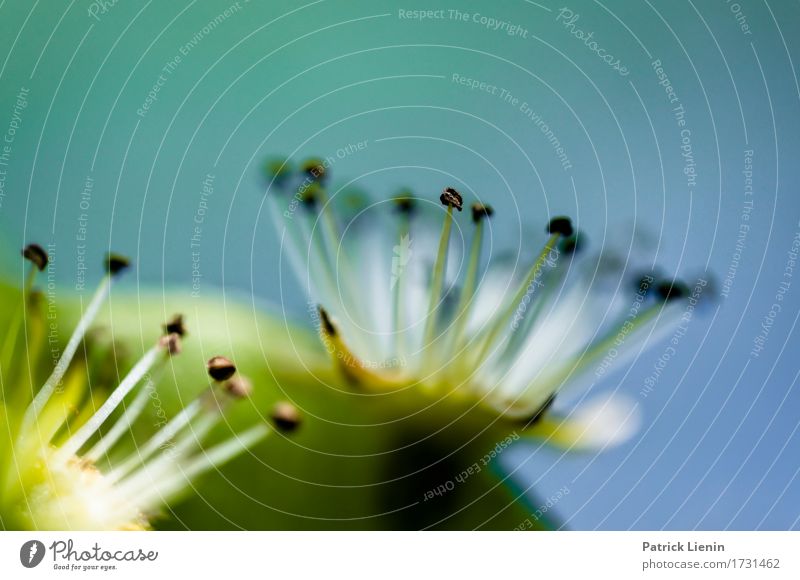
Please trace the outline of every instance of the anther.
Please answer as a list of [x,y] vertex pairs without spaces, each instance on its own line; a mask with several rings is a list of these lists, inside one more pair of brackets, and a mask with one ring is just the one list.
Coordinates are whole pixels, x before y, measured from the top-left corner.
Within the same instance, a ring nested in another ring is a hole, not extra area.
[[529,426],[534,425],[539,422],[550,409],[554,403],[556,396],[555,392],[548,397],[548,398],[542,406],[526,421],[526,425]]
[[440,200],[443,205],[457,209],[458,211],[462,211],[463,207],[463,201],[462,197],[458,191],[451,187],[445,188],[440,196]]
[[114,276],[128,268],[130,266],[130,262],[126,257],[112,253],[106,254],[105,264],[106,270],[110,275]]
[[276,183],[281,184],[292,174],[292,168],[288,160],[280,159],[275,159],[267,162],[265,167],[265,171],[268,177],[272,178]]
[[547,227],[547,232],[550,234],[560,234],[566,238],[572,236],[573,232],[572,224],[570,218],[562,216],[558,216],[550,220]]
[[180,335],[173,333],[161,337],[158,343],[161,348],[165,350],[171,355],[176,355],[181,353],[182,349],[182,344]]
[[472,219],[476,224],[484,218],[488,218],[492,216],[494,212],[493,208],[488,205],[480,203],[475,203],[471,206],[472,214]]
[[677,281],[664,281],[658,284],[656,288],[657,293],[663,300],[668,301],[685,297],[688,293],[687,287],[682,282],[675,280]]
[[240,376],[232,377],[223,384],[225,391],[234,398],[241,399],[249,397],[253,390],[251,382],[246,377]]
[[208,374],[213,380],[219,382],[228,380],[235,374],[236,368],[232,361],[225,357],[221,356],[213,356],[206,364]]
[[320,305],[318,308],[323,330],[327,336],[334,337],[337,333],[336,328],[332,322],[327,311]]
[[39,244],[31,243],[24,247],[21,253],[23,257],[33,263],[36,268],[40,271],[44,271],[49,261],[49,257],[47,253]]
[[184,322],[184,318],[182,314],[175,314],[168,322],[161,326],[164,330],[165,334],[176,334],[183,338],[186,334],[186,328]]
[[301,200],[304,204],[312,208],[316,206],[319,200],[321,187],[316,181],[315,183],[308,184],[302,187],[298,193]]
[[270,417],[273,423],[278,430],[285,433],[291,432],[297,429],[301,422],[301,417],[299,412],[295,406],[287,402],[278,402],[273,408]]
[[404,190],[397,194],[392,200],[395,204],[395,208],[399,213],[406,214],[412,214],[416,208],[415,199],[410,191]]
[[316,158],[311,158],[302,163],[301,170],[309,177],[320,182],[324,180],[327,176],[326,168],[322,159]]

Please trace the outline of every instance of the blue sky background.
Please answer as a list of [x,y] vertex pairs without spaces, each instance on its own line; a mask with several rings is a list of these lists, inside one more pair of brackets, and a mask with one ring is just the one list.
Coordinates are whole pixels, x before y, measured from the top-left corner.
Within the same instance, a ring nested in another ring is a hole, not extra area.
[[[571,528],[780,529],[800,527],[800,436],[796,324],[800,310],[800,269],[789,254],[800,229],[799,155],[800,89],[797,76],[800,6],[797,2],[605,2],[458,2],[466,21],[437,1],[405,5],[383,1],[253,2],[117,2],[102,12],[85,0],[59,4],[10,0],[0,6],[0,132],[11,139],[0,211],[0,238],[7,257],[27,239],[55,242],[61,256],[75,256],[84,227],[91,265],[110,247],[135,257],[135,285],[192,285],[191,237],[204,179],[213,174],[214,190],[202,230],[201,287],[252,292],[303,318],[304,300],[291,282],[282,293],[276,281],[278,250],[269,220],[259,211],[264,197],[259,164],[269,155],[328,156],[351,144],[366,142],[364,149],[336,160],[333,174],[381,197],[404,185],[432,195],[449,183],[492,203],[497,211],[491,238],[496,247],[518,248],[554,213],[572,214],[593,244],[614,246],[656,260],[664,271],[723,282],[732,270],[728,293],[696,316],[649,396],[639,393],[666,345],[659,343],[605,383],[636,398],[645,417],[644,431],[629,444],[597,457],[583,458],[520,446],[503,456],[521,486],[535,484],[540,499],[569,488],[555,509]],[[525,112],[540,115],[565,149],[570,168],[565,169],[545,135]],[[622,75],[572,33],[577,27],[628,70]],[[681,129],[687,129],[697,181],[691,186],[685,172]],[[66,259],[58,272],[63,287],[75,287],[78,262]],[[659,61],[679,101],[670,104],[653,62]],[[443,15],[420,21],[400,14],[423,6]],[[752,151],[752,196],[745,196],[745,151]],[[766,316],[770,330],[759,356],[751,353]],[[494,93],[454,82],[454,75],[498,88]],[[161,76],[157,98],[145,112],[144,103]],[[679,127],[673,107],[682,105],[687,125]],[[80,202],[88,178],[94,185],[87,205]]]

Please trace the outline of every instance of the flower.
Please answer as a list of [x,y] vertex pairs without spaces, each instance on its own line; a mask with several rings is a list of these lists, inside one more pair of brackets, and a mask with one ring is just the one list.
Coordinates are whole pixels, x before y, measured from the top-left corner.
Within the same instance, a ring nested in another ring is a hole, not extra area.
[[[405,191],[390,200],[353,208],[342,191],[328,195],[329,170],[323,160],[311,159],[295,171],[287,161],[267,164],[268,196],[277,232],[283,234],[284,246],[295,273],[318,308],[319,335],[349,386],[369,393],[409,392],[428,401],[449,398],[486,411],[497,421],[554,444],[576,449],[599,448],[625,441],[637,429],[638,404],[616,393],[586,399],[586,380],[599,379],[627,357],[635,356],[678,322],[689,293],[686,285],[647,274],[633,277],[634,284],[626,283],[625,265],[605,254],[590,256],[582,234],[575,231],[569,218],[557,215],[547,223],[544,242],[525,267],[497,258],[485,263],[485,237],[495,210],[484,202],[468,204],[455,188],[445,187],[436,201]],[[559,414],[552,408],[557,396],[570,392],[581,404]],[[471,228],[470,242],[454,243],[454,226],[462,235]],[[459,213],[468,216],[472,226],[458,224]]]
[[[134,365],[100,405],[92,391],[110,353],[95,353],[90,329],[115,280],[128,266],[128,260],[112,254],[106,258],[106,273],[46,381],[32,398],[31,368],[38,364],[45,339],[40,295],[33,290],[36,273],[47,268],[48,252],[34,243],[23,250],[23,256],[32,263],[25,290],[25,303],[14,315],[2,342],[0,374],[3,398],[0,410],[0,519],[6,529],[145,530],[166,503],[184,494],[197,476],[228,461],[267,436],[274,429],[286,431],[285,421],[273,420],[273,429],[260,423],[204,450],[201,442],[219,422],[225,409],[235,400],[250,396],[250,381],[238,374],[232,361],[217,355],[207,362],[210,386],[171,419],[165,416],[149,439],[128,449],[120,443],[134,432],[134,425],[149,401],[157,397],[158,375],[169,359],[181,353],[181,342],[187,331],[180,314],[163,325],[164,332]],[[295,427],[300,418],[283,403],[278,409],[281,417],[293,415]],[[79,354],[82,345],[87,354],[84,361]]]

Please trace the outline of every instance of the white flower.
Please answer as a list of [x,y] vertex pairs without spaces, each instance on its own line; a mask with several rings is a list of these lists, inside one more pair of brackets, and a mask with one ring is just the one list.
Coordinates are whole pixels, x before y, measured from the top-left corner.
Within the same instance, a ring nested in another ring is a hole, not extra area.
[[[160,429],[149,439],[127,451],[120,443],[124,436],[130,436],[132,427],[153,395],[159,372],[169,358],[180,353],[184,326],[180,315],[164,325],[164,333],[128,372],[102,404],[85,398],[93,377],[91,360],[71,365],[109,291],[113,278],[128,265],[124,258],[109,256],[106,273],[46,382],[29,402],[28,364],[37,365],[37,353],[46,337],[36,332],[20,334],[22,318],[28,316],[27,327],[35,328],[43,321],[32,291],[35,272],[46,268],[49,256],[40,246],[29,245],[22,254],[33,263],[23,306],[16,314],[2,341],[2,365],[0,369],[4,396],[0,411],[0,519],[6,529],[47,529],[96,530],[145,529],[163,505],[188,490],[190,482],[205,471],[221,465],[266,436],[271,428],[259,424],[207,449],[201,449],[202,440],[217,423],[231,401],[249,396],[250,384],[225,357],[214,357],[207,364],[212,386],[172,418],[161,421]],[[273,418],[277,428],[288,428],[285,407]]]
[[[602,375],[655,340],[680,319],[680,299],[687,295],[684,285],[646,276],[632,286],[606,257],[588,257],[568,217],[555,217],[547,224],[547,237],[536,256],[525,267],[502,260],[484,264],[484,239],[492,208],[479,202],[470,206],[471,226],[459,226],[462,240],[471,228],[471,241],[454,244],[453,227],[465,204],[459,192],[448,186],[440,195],[441,204],[406,193],[394,199],[353,210],[326,192],[327,168],[322,160],[309,160],[295,173],[286,162],[268,165],[268,197],[277,229],[298,278],[319,308],[320,337],[353,388],[375,391],[413,390],[426,397],[467,399],[508,421],[527,425],[526,432],[572,448],[601,447],[622,442],[636,430],[638,407],[622,396],[605,397],[574,410],[568,418],[557,416],[550,408],[558,393],[586,394],[574,388]],[[431,208],[436,208],[440,228],[430,223]]]

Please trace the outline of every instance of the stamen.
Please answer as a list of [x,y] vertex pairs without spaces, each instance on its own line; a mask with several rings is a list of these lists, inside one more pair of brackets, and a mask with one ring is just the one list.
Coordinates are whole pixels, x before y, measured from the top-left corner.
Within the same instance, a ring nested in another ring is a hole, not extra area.
[[236,373],[236,368],[232,361],[222,356],[214,356],[206,362],[207,371],[209,375],[214,381],[221,382],[231,378]]
[[183,338],[186,334],[186,329],[184,321],[184,318],[182,314],[176,314],[165,324],[162,327],[166,335],[175,334]]
[[[194,448],[199,447],[203,439],[218,422],[220,414],[215,412],[201,415],[192,428],[177,439],[173,445],[167,447],[168,439],[161,444],[164,451],[156,457],[149,461],[145,461],[141,455],[134,455],[125,462],[126,467],[131,462],[139,467],[126,479],[119,484],[119,489],[122,494],[138,497],[144,489],[151,488],[160,481],[170,477],[175,470],[175,466]],[[115,471],[110,479],[114,481],[118,480],[120,476]]]
[[221,466],[261,440],[269,434],[269,429],[263,425],[257,425],[203,452],[197,457],[186,463],[184,468],[178,463],[180,473],[162,478],[157,474],[153,474],[151,481],[155,484],[139,498],[142,505],[149,506],[152,502],[163,503],[181,491],[194,478],[210,470]]
[[129,263],[126,258],[113,254],[108,254],[106,258],[106,268],[107,274],[101,281],[87,308],[78,323],[51,375],[45,382],[27,409],[23,419],[21,432],[25,432],[31,428],[38,415],[60,383],[80,344],[86,332],[96,316],[109,293],[112,278],[128,267]]
[[[665,303],[656,303],[642,310],[634,321],[626,319],[607,331],[600,340],[595,342],[582,352],[577,354],[574,358],[563,363],[554,371],[547,376],[547,382],[550,386],[550,392],[557,392],[569,378],[580,374],[607,354],[611,348],[616,348],[618,353],[614,364],[623,365],[627,357],[636,351],[634,345],[641,344],[634,337],[639,334],[650,324],[654,324],[663,331],[672,328],[667,324],[662,324],[666,318],[664,313],[672,299],[665,298]],[[541,395],[537,396],[535,400],[523,393],[518,402],[516,410],[508,410],[507,415],[523,418],[535,412],[542,404]],[[624,332],[626,339],[624,346],[618,344],[620,334]],[[530,390],[531,384],[525,390]]]
[[405,215],[411,215],[416,209],[416,202],[412,192],[409,190],[403,190],[396,195],[392,200],[394,202],[396,211]]
[[562,236],[572,236],[573,230],[569,218],[563,217],[557,217],[550,221],[547,228],[550,236],[513,298],[508,302],[503,312],[497,316],[487,332],[486,337],[482,341],[477,360],[478,364],[485,359],[499,334],[513,314],[515,310],[524,298],[530,285],[538,279],[551,253]]
[[[126,489],[138,490],[167,466],[179,462],[194,446],[199,446],[203,438],[220,419],[227,401],[217,401],[213,391],[206,391],[176,416],[149,440],[139,453],[133,455],[109,475],[110,480],[117,481],[132,471],[134,467],[140,466],[139,471],[127,480],[124,485]],[[222,385],[227,395],[234,399],[240,399],[250,395],[252,388],[251,383],[245,377],[234,377]],[[182,435],[175,443],[168,447],[173,438],[198,415],[202,410],[204,413],[190,430]],[[147,461],[157,449],[169,449],[158,458]]]
[[555,401],[556,397],[556,393],[552,393],[545,402],[530,418],[525,421],[526,428],[533,426],[540,422],[553,405]]
[[223,387],[226,393],[235,399],[243,399],[249,397],[253,391],[252,383],[245,377],[240,376],[231,378],[224,383]]
[[152,456],[155,452],[176,436],[200,411],[203,407],[201,399],[197,398],[185,407],[152,436],[149,440],[127,459],[111,471],[108,475],[109,481],[114,482],[121,479]]
[[424,350],[423,359],[423,369],[428,365],[424,364],[430,359],[432,342],[436,326],[437,315],[436,314],[443,286],[448,254],[450,233],[453,221],[453,207],[460,211],[463,207],[463,200],[461,196],[454,188],[449,187],[444,189],[440,197],[440,202],[448,208],[444,219],[436,261],[434,267],[431,285],[429,303],[422,346]]
[[669,301],[685,297],[689,292],[687,287],[684,283],[677,281],[665,281],[658,284],[656,288],[657,295],[665,301]]
[[484,218],[488,219],[494,212],[490,206],[477,203],[472,205],[472,213],[475,226],[467,270],[462,288],[453,331],[452,354],[455,357],[463,342],[463,335],[468,317],[467,311],[474,297],[482,245],[483,229]]
[[301,417],[296,407],[290,403],[286,402],[279,402],[274,407],[270,417],[276,429],[281,432],[288,433],[295,431],[299,426],[301,422]]
[[114,277],[129,267],[130,263],[129,259],[118,254],[110,253],[106,255],[106,267],[107,273]]
[[457,209],[460,212],[463,208],[463,199],[458,191],[451,187],[445,188],[440,196],[440,202],[444,205],[448,207]]
[[135,365],[100,408],[61,448],[59,452],[64,458],[76,454],[79,450],[97,430],[116,408],[122,400],[147,374],[165,351],[174,354],[173,346],[179,341],[178,335],[170,335],[159,340],[156,346],[152,347]]
[[318,158],[312,158],[303,162],[300,170],[310,178],[320,183],[324,182],[327,177],[327,171],[323,160]]
[[[0,372],[5,373],[5,378],[10,379],[10,369],[20,330],[23,321],[25,306],[17,308],[5,334],[0,352]],[[47,253],[40,245],[34,243],[26,245],[21,252],[23,257],[33,264],[26,278],[23,296],[23,303],[26,304],[38,271],[44,271],[49,261],[49,257]]]
[[356,357],[342,339],[337,329],[326,310],[322,306],[318,307],[320,318],[322,339],[327,348],[330,344],[330,352],[345,377],[352,385],[357,386],[392,388],[397,388],[403,384],[401,377],[394,376],[390,373],[374,373],[369,370],[358,357]]
[[[403,307],[406,300],[405,291],[407,276],[403,271],[392,272],[391,288],[392,292],[393,322],[395,348],[399,358],[404,357],[406,352],[406,333],[404,329],[406,323],[405,314]],[[396,210],[400,214],[399,241],[401,252],[410,247],[410,232],[411,218],[416,209],[416,204],[412,192],[405,190],[397,194],[393,199]],[[400,257],[397,257],[399,263]]]
[[552,219],[549,223],[547,229],[548,233],[553,234],[559,234],[565,238],[567,238],[573,235],[573,229],[571,221],[568,217],[563,216],[559,216]]
[[127,405],[124,414],[116,421],[112,427],[84,456],[88,460],[95,463],[109,451],[125,432],[129,430],[132,424],[141,413],[149,397],[149,393],[154,387],[154,381],[150,378],[131,403]]
[[284,159],[275,159],[267,162],[264,169],[267,176],[271,181],[273,183],[281,189],[284,185],[293,172],[293,169],[289,161]]
[[492,216],[494,212],[493,208],[491,206],[479,203],[474,203],[471,208],[472,212],[472,219],[476,224],[480,224],[484,218],[488,218]]
[[49,262],[49,257],[47,253],[39,244],[31,243],[26,246],[22,251],[22,256],[26,259],[34,264],[34,265],[40,272],[45,270]]
[[176,355],[182,353],[182,343],[180,335],[176,334],[170,334],[161,337],[158,342],[158,346],[163,349],[171,355]]

